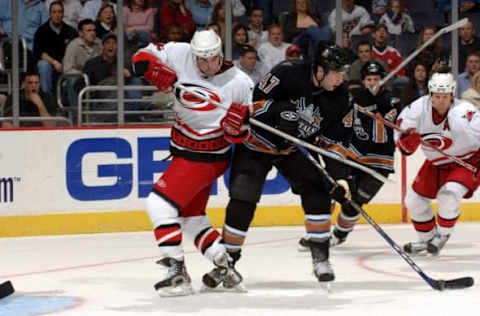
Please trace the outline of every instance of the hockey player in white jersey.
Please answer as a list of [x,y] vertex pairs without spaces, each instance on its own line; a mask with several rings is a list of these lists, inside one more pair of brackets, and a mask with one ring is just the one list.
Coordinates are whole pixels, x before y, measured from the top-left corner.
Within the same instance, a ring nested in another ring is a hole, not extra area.
[[[436,146],[450,156],[454,156],[478,168],[480,164],[480,114],[473,105],[465,101],[454,98],[456,84],[452,74],[448,73],[434,73],[428,83],[429,95],[421,97],[403,110],[399,116],[398,123],[402,129],[408,131],[403,134],[396,132],[395,137],[399,148],[406,155],[412,154],[419,146],[422,140]],[[405,198],[405,203],[410,212],[410,216],[414,227],[418,234],[418,241],[405,244],[403,249],[409,253],[416,253],[425,251],[436,256],[444,246],[452,233],[456,222],[460,214],[460,206],[462,198],[470,198],[479,185],[478,175],[454,162],[446,156],[425,146],[421,147],[426,158]],[[430,202],[436,198],[438,202],[437,218],[435,219]]]
[[186,295],[193,293],[191,280],[186,270],[182,245],[183,232],[193,239],[196,248],[218,268],[223,271],[224,287],[233,287],[241,281],[241,277],[229,263],[230,259],[223,244],[219,244],[220,236],[217,230],[213,229],[205,211],[211,188],[215,180],[225,172],[229,166],[231,153],[231,143],[241,142],[249,136],[248,118],[252,101],[253,83],[249,77],[223,58],[221,39],[211,30],[196,32],[190,43],[150,44],[136,53],[133,58],[135,72],[163,91],[171,91],[173,83],[178,82],[211,99],[230,106],[226,111],[183,90],[175,90],[176,101],[174,107],[176,114],[176,121],[171,131],[170,151],[173,157],[172,162],[155,184],[146,201],[147,212],[153,225],[155,238],[160,250],[161,258],[158,263],[168,268],[168,274],[154,286],[161,296]]

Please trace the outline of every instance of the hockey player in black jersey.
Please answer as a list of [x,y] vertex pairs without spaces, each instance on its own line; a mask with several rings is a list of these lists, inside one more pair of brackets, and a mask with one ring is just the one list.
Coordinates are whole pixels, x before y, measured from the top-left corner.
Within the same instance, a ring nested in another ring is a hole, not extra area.
[[[393,172],[395,145],[393,137],[393,130],[385,127],[382,123],[367,116],[354,109],[352,113],[354,135],[346,155],[351,159],[372,169],[385,176]],[[393,96],[388,90],[382,88],[374,90],[386,73],[382,65],[376,61],[369,61],[361,68],[362,82],[364,87],[351,90],[354,103],[365,108],[389,121],[394,122],[401,109],[399,99]],[[335,179],[345,179],[349,185],[351,197],[359,206],[369,202],[378,192],[384,184],[370,175],[360,170],[342,165],[331,159],[325,158],[327,169]],[[353,207],[347,205],[342,207],[337,217],[335,227],[331,237],[330,246],[342,244],[352,230],[360,215]],[[302,238],[300,242],[301,250],[308,250],[306,239]]]
[[[274,165],[290,184],[294,193],[300,195],[302,205],[306,219],[305,224],[312,256],[314,274],[320,282],[334,281],[334,274],[329,261],[329,248],[331,207],[330,188],[325,185],[321,174],[291,142],[251,125],[251,134],[245,142],[236,146],[232,163],[229,191],[230,199],[226,211],[226,217],[221,239],[235,263],[238,259],[258,202],[261,196],[264,183],[268,173]],[[332,143],[342,146],[341,141],[348,141],[352,134],[352,121],[344,119],[351,110],[347,89],[343,83],[344,68],[347,62],[344,50],[336,46],[321,45],[313,63],[301,61],[285,61],[274,67],[255,87],[253,96],[254,106],[254,118],[291,135],[311,142],[321,134]],[[228,281],[215,269],[203,277],[204,285],[213,288]]]

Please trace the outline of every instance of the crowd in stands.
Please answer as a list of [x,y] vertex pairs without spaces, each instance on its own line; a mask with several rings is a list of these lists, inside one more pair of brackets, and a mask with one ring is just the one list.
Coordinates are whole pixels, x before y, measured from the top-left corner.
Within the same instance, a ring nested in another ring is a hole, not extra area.
[[[75,109],[79,90],[86,85],[115,85],[117,76],[117,5],[109,0],[18,0],[18,33],[25,41],[28,54],[28,70],[21,79],[20,115],[45,117],[63,115],[56,100],[60,99]],[[230,0],[233,18],[232,31],[232,58],[237,66],[257,82],[276,64],[286,59],[311,58],[317,44],[322,41],[335,41],[336,23],[335,0]],[[388,72],[392,70],[440,29],[450,23],[451,0],[343,0],[341,13],[343,46],[349,53],[351,64],[345,78],[353,87],[360,79],[360,69],[369,60],[378,59]],[[225,0],[125,0],[123,10],[125,56],[123,72],[126,85],[146,85],[142,78],[135,77],[130,64],[131,55],[140,47],[152,42],[189,41],[196,30],[213,29],[225,42]],[[458,0],[460,17],[469,17],[469,22],[459,30],[459,58],[458,95],[480,107],[480,41],[475,32],[480,26],[480,0]],[[432,71],[451,66],[451,34],[446,34],[431,44],[403,69],[386,86],[395,92],[405,105],[427,93],[426,83]],[[11,45],[8,39],[12,36],[11,0],[0,0],[0,41],[4,60],[0,60],[0,80],[5,84]],[[148,110],[153,106],[140,101],[146,92],[131,90],[126,92],[125,110]],[[12,97],[4,90],[0,96],[0,117],[11,116]],[[99,103],[90,104],[90,109],[115,110],[117,106],[115,102]],[[39,122],[22,122],[20,126],[56,126],[56,121],[43,120]],[[94,98],[116,98],[116,91],[99,91]],[[57,95],[56,86],[63,75],[61,96]],[[116,116],[97,116],[99,121],[114,120]],[[2,121],[2,127],[10,127],[12,122]]]

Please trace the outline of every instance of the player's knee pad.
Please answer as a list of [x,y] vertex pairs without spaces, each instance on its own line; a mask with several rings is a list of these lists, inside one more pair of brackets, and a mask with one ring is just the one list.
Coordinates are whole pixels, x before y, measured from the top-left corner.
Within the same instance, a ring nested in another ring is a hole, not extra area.
[[411,188],[410,187],[405,198],[405,204],[409,211],[411,219],[418,222],[422,222],[430,220],[433,216],[433,212],[430,203],[430,199],[423,197],[419,195]]
[[349,204],[348,203],[344,205],[342,205],[341,210],[341,214],[343,214],[347,217],[352,218],[357,217],[359,216],[359,212],[353,207]]
[[259,178],[253,177],[239,173],[235,177],[231,179],[230,183],[229,194],[232,200],[234,199],[251,203],[256,204],[260,199],[265,181],[265,178]]
[[155,228],[161,225],[169,224],[180,223],[179,214],[178,210],[171,204],[161,197],[152,191],[147,198],[146,203],[146,209],[154,228]]
[[211,261],[220,252],[224,252],[226,251],[224,246],[219,244],[221,238],[219,232],[213,228],[209,219],[205,214],[200,216],[184,217],[183,220],[183,231],[188,237],[192,239],[196,248]]
[[301,201],[305,214],[331,214],[331,199],[329,195],[322,192],[315,192],[306,192],[301,195]]
[[232,198],[229,202],[227,207],[226,212],[225,224],[235,229],[246,232],[248,229],[253,218],[256,207],[256,204]]
[[463,197],[468,191],[466,187],[458,183],[454,182],[448,182],[443,186],[441,187],[437,195],[438,207],[438,218],[439,230],[445,228],[448,232],[455,225],[456,221],[460,214],[460,207],[461,201]]

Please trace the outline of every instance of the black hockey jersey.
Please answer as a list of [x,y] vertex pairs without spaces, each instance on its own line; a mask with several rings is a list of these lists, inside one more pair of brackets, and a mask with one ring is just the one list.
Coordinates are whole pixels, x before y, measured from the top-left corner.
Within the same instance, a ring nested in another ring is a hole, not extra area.
[[[385,126],[380,122],[354,109],[353,112],[353,135],[348,154],[350,158],[360,163],[373,168],[378,168],[386,170],[390,172],[394,172],[394,160],[395,144],[393,136],[393,130]],[[401,109],[400,100],[392,95],[388,90],[382,90],[379,94],[375,96],[366,88],[360,88],[351,91],[354,103],[365,108],[373,113],[380,113],[384,119],[394,122]]]
[[[351,107],[348,97],[348,91],[343,85],[331,92],[315,87],[312,82],[312,65],[302,61],[286,61],[272,68],[255,87],[253,96],[254,118],[264,123],[302,139],[312,141],[319,135],[324,134],[329,143],[335,143],[344,141],[348,142],[352,134],[352,124],[344,120]],[[291,144],[286,143],[284,139],[274,135],[252,124],[250,138],[244,143],[249,149],[274,154],[287,154],[297,148]]]

